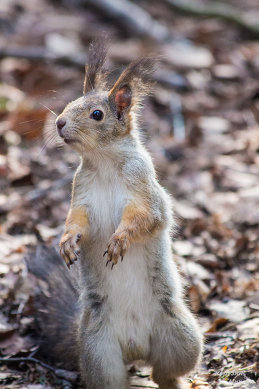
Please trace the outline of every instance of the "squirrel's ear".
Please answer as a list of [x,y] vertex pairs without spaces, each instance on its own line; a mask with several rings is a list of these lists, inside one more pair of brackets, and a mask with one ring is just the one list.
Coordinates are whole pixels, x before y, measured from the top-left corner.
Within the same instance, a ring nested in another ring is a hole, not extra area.
[[103,66],[106,58],[107,52],[107,41],[99,39],[91,43],[89,50],[87,63],[85,67],[85,76],[83,92],[85,94],[90,91],[94,89],[99,89],[97,88],[105,89],[106,83],[106,74],[103,70]]
[[121,117],[122,113],[130,107],[132,99],[132,93],[130,87],[127,85],[123,85],[125,86],[121,86],[119,89],[118,88],[114,94],[114,104],[116,108],[117,116],[119,118]]
[[109,98],[111,105],[116,108],[118,118],[120,118],[123,113],[133,106],[137,106],[145,95],[149,94],[151,90],[152,82],[150,81],[151,75],[154,71],[154,65],[157,61],[153,58],[141,58],[129,64],[127,67],[122,73],[112,88],[109,92]]

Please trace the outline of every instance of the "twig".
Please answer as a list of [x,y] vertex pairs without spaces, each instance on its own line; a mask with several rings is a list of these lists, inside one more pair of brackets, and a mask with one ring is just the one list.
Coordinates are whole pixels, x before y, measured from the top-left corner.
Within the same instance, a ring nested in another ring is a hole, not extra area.
[[150,385],[136,384],[132,384],[129,386],[133,387],[146,388],[150,388],[155,389],[158,387],[153,385],[152,386]]
[[178,12],[184,14],[192,16],[204,17],[209,18],[218,18],[236,25],[246,30],[250,33],[256,37],[259,37],[259,24],[254,25],[249,23],[245,19],[243,15],[234,8],[226,5],[222,3],[218,3],[212,6],[205,6],[198,1],[174,0],[162,0],[167,4],[173,9]]
[[209,333],[207,331],[204,335],[208,342],[211,341],[224,338],[229,338],[233,340],[235,340],[235,335],[233,334],[225,334],[221,332],[222,333],[217,333],[213,332]]
[[174,94],[170,103],[170,106],[172,114],[173,129],[174,133],[174,137],[177,142],[181,142],[185,140],[186,134],[185,123],[182,109],[182,105],[180,97],[178,95]]
[[34,363],[38,364],[54,373],[57,376],[66,380],[67,381],[75,383],[77,381],[78,377],[78,373],[77,373],[73,371],[69,371],[61,369],[57,369],[47,364],[40,360],[33,357],[15,357],[11,358],[0,358],[0,362],[7,363],[21,362],[30,363]]
[[70,381],[69,383],[67,380],[63,380],[62,383],[62,389],[71,389],[73,386]]

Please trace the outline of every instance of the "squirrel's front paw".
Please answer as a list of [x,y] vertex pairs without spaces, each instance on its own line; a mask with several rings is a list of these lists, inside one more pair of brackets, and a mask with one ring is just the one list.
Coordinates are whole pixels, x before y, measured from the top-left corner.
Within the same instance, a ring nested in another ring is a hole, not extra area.
[[120,256],[122,262],[122,260],[129,246],[129,240],[127,235],[124,231],[120,233],[114,233],[111,238],[108,244],[107,250],[105,251],[104,256],[107,254],[107,258],[106,267],[111,261],[112,263],[111,269],[117,263]]
[[60,247],[60,253],[68,267],[70,269],[70,265],[74,263],[77,259],[80,253],[80,248],[78,244],[81,238],[82,238],[82,234],[81,233],[69,232],[65,232],[62,237],[59,245]]

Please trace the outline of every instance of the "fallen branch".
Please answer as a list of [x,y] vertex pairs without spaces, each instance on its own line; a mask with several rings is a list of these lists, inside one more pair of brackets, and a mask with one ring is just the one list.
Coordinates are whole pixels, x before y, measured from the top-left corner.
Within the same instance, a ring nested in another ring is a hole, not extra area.
[[85,7],[91,6],[93,9],[98,11],[98,14],[104,15],[106,19],[114,20],[122,28],[128,32],[132,35],[135,35],[150,38],[160,43],[166,41],[171,35],[166,26],[162,25],[150,16],[150,14],[136,4],[133,3],[127,0],[84,0],[80,2],[87,6]]
[[85,67],[86,60],[86,56],[74,55],[73,57],[64,55],[62,56],[58,56],[42,47],[37,47],[31,46],[33,47],[4,47],[0,48],[0,59],[7,57],[12,57],[16,58],[27,59],[31,61],[39,62],[43,61],[44,62],[53,62],[61,65],[68,66],[72,66],[81,68]]
[[[79,68],[83,70],[85,66],[87,55],[81,56],[72,57],[66,56],[57,56],[53,54],[48,51],[43,47],[9,47],[7,48],[0,48],[0,59],[7,57],[11,57],[21,59],[26,59],[30,61],[37,62],[52,62],[60,65],[67,66],[71,66]],[[183,89],[187,87],[187,83],[185,79],[182,75],[176,73],[170,72],[162,72],[162,73],[154,75],[154,81],[155,81],[170,88],[179,89]]]
[[255,37],[259,37],[259,24],[255,25],[249,23],[245,19],[243,15],[234,8],[226,5],[222,3],[218,3],[212,6],[206,6],[197,1],[175,0],[162,0],[167,4],[174,10],[180,13],[188,15],[209,18],[218,18],[236,25],[242,28],[250,33]]
[[23,362],[26,363],[33,363],[38,364],[55,374],[57,377],[65,379],[67,381],[75,383],[78,379],[78,373],[75,372],[62,369],[57,369],[47,364],[40,360],[33,357],[15,357],[11,358],[0,358],[0,362],[7,363],[5,364],[18,362],[19,363]]
[[57,180],[51,185],[46,188],[38,188],[34,189],[27,193],[24,197],[24,201],[25,203],[29,203],[37,201],[42,198],[46,196],[49,192],[54,191],[54,192],[62,188],[72,182],[73,177],[74,176],[69,174],[65,177],[63,177]]
[[73,175],[68,175],[67,177],[63,178],[61,178],[56,181],[51,185],[45,188],[37,188],[30,191],[25,194],[22,199],[20,197],[19,199],[7,202],[6,204],[0,207],[0,215],[6,214],[14,209],[18,208],[25,207],[47,196],[49,192],[54,192],[62,188],[72,182]]

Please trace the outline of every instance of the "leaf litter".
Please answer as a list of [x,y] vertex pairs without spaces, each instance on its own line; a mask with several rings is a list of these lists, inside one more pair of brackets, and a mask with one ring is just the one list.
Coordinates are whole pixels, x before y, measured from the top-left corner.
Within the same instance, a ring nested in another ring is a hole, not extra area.
[[[52,4],[46,1],[12,1],[3,1],[0,28],[3,33],[0,38],[1,44],[6,40],[11,48],[30,47],[27,57],[3,56],[0,60],[0,119],[0,305],[0,385],[4,388],[70,388],[78,386],[67,372],[60,372],[46,361],[44,366],[37,362],[40,349],[34,317],[35,281],[27,273],[23,258],[41,243],[51,246],[57,246],[69,204],[71,178],[78,161],[67,147],[61,147],[55,132],[55,114],[59,113],[67,102],[81,94],[83,75],[83,63],[80,58],[71,65],[44,59],[45,49],[57,55],[87,52],[88,43],[104,28],[112,37],[108,68],[119,68],[137,56],[153,51],[163,54],[161,66],[155,76],[157,85],[140,118],[144,141],[151,153],[161,182],[174,197],[177,225],[174,237],[174,255],[184,279],[187,300],[198,317],[204,333],[205,344],[202,364],[188,379],[188,388],[255,388],[258,384],[259,275],[258,271],[259,251],[259,135],[258,131],[259,109],[259,83],[258,79],[259,43],[242,30],[217,19],[203,19],[177,14],[164,2],[140,1],[139,5],[154,18],[159,20],[172,36],[172,44],[151,42],[146,45],[145,37],[137,36],[128,24],[126,32],[116,20],[112,23],[83,2],[67,2],[59,0]],[[137,361],[129,367],[132,388],[158,387],[151,380],[150,368]],[[246,4],[246,12],[259,12],[259,8],[255,1],[249,0]],[[231,2],[242,12],[242,1]],[[41,48],[36,53],[41,60],[31,58],[36,48]],[[3,364],[3,358],[13,358],[13,362]]]

